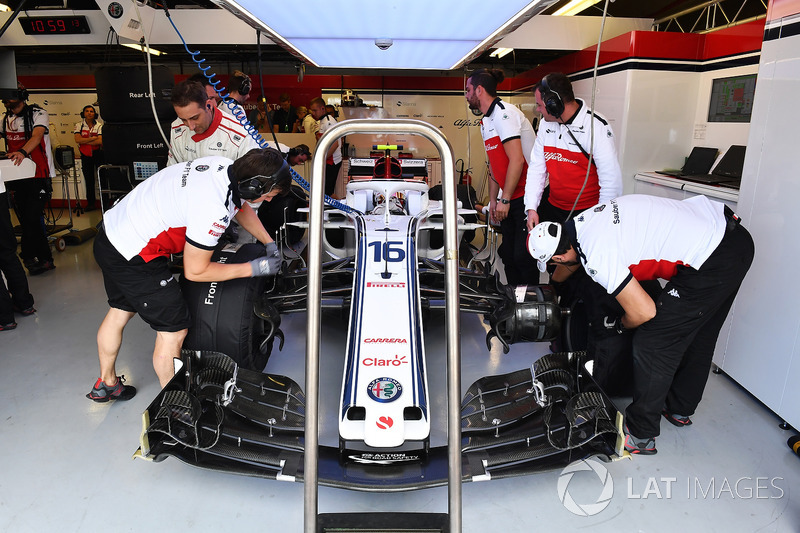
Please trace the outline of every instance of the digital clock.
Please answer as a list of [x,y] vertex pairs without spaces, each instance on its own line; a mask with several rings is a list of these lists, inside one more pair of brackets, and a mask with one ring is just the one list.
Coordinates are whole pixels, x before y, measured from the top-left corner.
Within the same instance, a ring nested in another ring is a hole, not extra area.
[[79,15],[77,16],[60,16],[38,17],[19,17],[18,19],[26,35],[55,35],[78,34],[87,34],[91,32],[85,16]]

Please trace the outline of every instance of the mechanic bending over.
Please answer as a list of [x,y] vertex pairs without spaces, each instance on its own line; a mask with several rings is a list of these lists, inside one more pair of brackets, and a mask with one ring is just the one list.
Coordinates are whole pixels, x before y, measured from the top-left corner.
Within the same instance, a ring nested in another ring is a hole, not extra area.
[[[267,201],[290,190],[291,178],[288,165],[276,149],[254,149],[235,161],[222,157],[207,157],[168,167],[141,183],[104,215],[103,226],[94,242],[94,255],[102,271],[110,308],[97,333],[100,375],[87,397],[95,401],[126,400],[135,396],[135,388],[123,384],[125,378],[116,376],[115,365],[125,326],[137,312],[156,332],[153,364],[162,388],[173,377],[173,358],[178,358],[191,318],[177,281],[168,268],[169,254],[183,252],[184,275],[188,280],[204,282],[273,275],[279,270],[281,262],[277,246],[246,201]],[[211,261],[213,250],[233,218],[266,246],[266,256],[241,264],[221,264]]]
[[[616,321],[617,330],[637,328],[633,336],[633,401],[626,410],[625,447],[631,454],[656,454],[655,439],[660,433],[660,415],[678,427],[688,426],[702,397],[719,332],[754,256],[753,240],[736,215],[725,205],[699,196],[680,201],[643,195],[627,195],[590,208],[565,224],[544,221],[534,228],[527,244],[541,270],[549,260],[558,265],[552,279],[560,282],[582,265],[588,274],[618,300],[625,312]],[[643,290],[640,281],[659,278],[668,281],[655,301]]]

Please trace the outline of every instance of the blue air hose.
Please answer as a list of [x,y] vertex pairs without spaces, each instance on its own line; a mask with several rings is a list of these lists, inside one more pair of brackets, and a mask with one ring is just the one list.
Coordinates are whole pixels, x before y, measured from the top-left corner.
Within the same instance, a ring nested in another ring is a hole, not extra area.
[[[221,80],[216,78],[216,73],[209,74],[210,65],[204,65],[206,59],[198,57],[200,51],[193,51],[189,49],[182,35],[172,20],[168,10],[165,5],[164,9],[167,17],[180,39],[186,51],[198,67],[233,115],[246,131],[258,144],[262,148],[266,148],[269,144],[248,120],[242,108],[232,99],[224,86],[220,89]],[[332,207],[348,213],[362,213],[339,201],[325,195],[324,199],[325,203]],[[310,184],[294,170],[289,168],[292,177],[304,190],[310,194]]]

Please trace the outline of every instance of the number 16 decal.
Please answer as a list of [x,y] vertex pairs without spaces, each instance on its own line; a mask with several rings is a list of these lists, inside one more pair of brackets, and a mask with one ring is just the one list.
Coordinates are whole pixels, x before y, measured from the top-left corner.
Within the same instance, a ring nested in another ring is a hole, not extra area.
[[405,258],[405,250],[402,248],[403,242],[399,241],[390,241],[386,242],[374,241],[368,244],[368,247],[374,247],[374,261],[377,262],[385,261],[390,262],[402,262]]

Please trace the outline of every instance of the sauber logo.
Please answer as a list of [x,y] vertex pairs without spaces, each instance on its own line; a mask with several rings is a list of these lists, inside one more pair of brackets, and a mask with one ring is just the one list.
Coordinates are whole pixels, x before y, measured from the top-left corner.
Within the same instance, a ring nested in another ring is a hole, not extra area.
[[555,160],[561,162],[569,163],[573,164],[577,164],[579,162],[576,160],[572,160],[568,159],[561,154],[556,152],[545,152],[544,155],[546,161],[551,160]]
[[407,283],[403,282],[367,282],[367,287],[386,288],[405,288]]
[[377,422],[376,420],[376,424],[379,429],[388,429],[392,427],[393,425],[393,420],[391,417],[381,416]]
[[365,366],[375,366],[380,367],[393,366],[397,367],[409,363],[406,356],[399,357],[401,356],[395,354],[394,359],[384,359],[376,357],[369,357],[362,359],[362,364]]
[[368,338],[363,341],[366,344],[383,344],[404,343],[408,343],[407,339],[395,338]]

